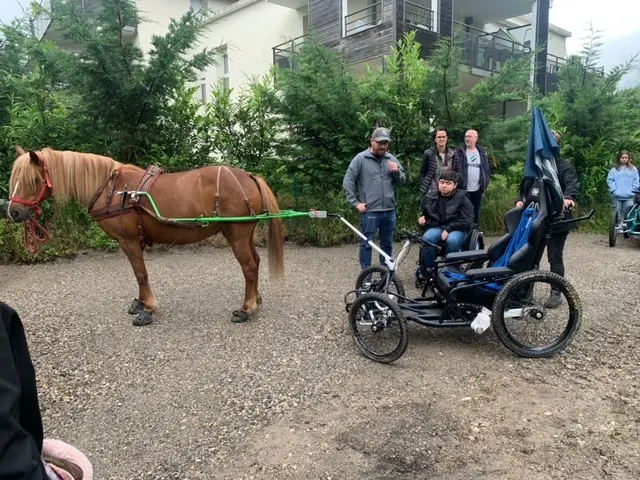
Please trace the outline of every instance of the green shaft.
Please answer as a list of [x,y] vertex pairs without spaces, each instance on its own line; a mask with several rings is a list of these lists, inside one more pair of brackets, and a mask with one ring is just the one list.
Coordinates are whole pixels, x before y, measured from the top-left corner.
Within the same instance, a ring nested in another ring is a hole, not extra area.
[[198,222],[204,224],[214,222],[252,222],[277,218],[316,217],[320,218],[324,216],[320,213],[310,212],[303,212],[291,210],[286,210],[276,213],[262,214],[253,216],[237,217],[219,217],[221,216],[207,217],[181,218],[166,218],[162,216],[152,196],[146,192],[136,192],[137,195],[143,195],[147,197],[155,214],[161,219],[181,223]]

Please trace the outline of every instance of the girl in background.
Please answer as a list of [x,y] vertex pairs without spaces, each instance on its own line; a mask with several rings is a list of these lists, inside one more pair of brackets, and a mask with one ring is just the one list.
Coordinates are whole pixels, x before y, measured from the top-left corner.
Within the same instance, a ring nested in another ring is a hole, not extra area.
[[611,194],[614,208],[618,211],[620,222],[624,219],[634,203],[634,193],[640,189],[640,180],[637,168],[633,165],[631,157],[628,151],[624,150],[619,154],[617,165],[610,170],[607,177],[607,182],[609,190]]

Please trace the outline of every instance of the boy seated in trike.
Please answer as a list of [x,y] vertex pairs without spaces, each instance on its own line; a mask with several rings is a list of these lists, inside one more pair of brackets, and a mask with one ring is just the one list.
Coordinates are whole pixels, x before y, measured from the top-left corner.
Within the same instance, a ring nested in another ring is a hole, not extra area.
[[[472,204],[466,192],[457,188],[459,180],[459,175],[456,171],[445,170],[440,177],[437,195],[427,196],[423,202],[422,209],[423,215],[417,220],[420,225],[426,227],[426,231],[423,236],[423,240],[434,244],[446,246],[446,253],[460,252],[465,249],[469,235],[473,227],[474,212]],[[438,253],[434,247],[425,246],[421,249],[420,258],[420,265],[417,276],[417,283],[428,277],[428,271],[433,267]]]

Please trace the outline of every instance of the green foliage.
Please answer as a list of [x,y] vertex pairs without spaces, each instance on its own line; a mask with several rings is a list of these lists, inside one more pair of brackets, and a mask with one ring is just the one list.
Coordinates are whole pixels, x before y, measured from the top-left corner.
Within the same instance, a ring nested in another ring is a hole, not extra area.
[[241,167],[259,175],[264,176],[273,182],[277,182],[279,177],[275,141],[281,122],[280,118],[273,113],[272,105],[274,100],[273,91],[273,75],[266,75],[261,78],[254,79],[249,88],[238,93],[237,99],[233,98],[234,90],[226,88],[221,80],[212,90],[212,102],[206,105],[205,122],[217,155],[222,163]]
[[204,28],[204,22],[190,9],[179,19],[172,19],[164,36],[153,35],[152,46],[146,58],[141,50],[125,37],[126,28],[135,28],[141,22],[133,0],[105,0],[96,4],[94,15],[80,14],[80,0],[56,1],[54,5],[52,18],[63,32],[63,37],[76,44],[81,53],[59,52],[59,61],[65,65],[65,83],[80,98],[73,115],[81,132],[94,140],[93,151],[109,154],[125,162],[137,163],[143,160],[153,145],[164,147],[163,125],[157,124],[171,114],[171,101],[182,92],[188,82],[195,80],[197,72],[214,64],[217,51],[207,49],[188,57]]
[[[153,162],[170,171],[187,170],[218,162],[243,168],[266,178],[278,195],[281,208],[320,209],[340,212],[357,225],[358,213],[347,203],[341,183],[351,158],[368,147],[372,129],[384,125],[392,131],[392,152],[402,163],[408,175],[409,185],[397,188],[399,227],[413,227],[419,214],[418,182],[423,151],[432,145],[433,128],[444,125],[449,131],[451,146],[461,145],[466,129],[478,130],[481,144],[490,150],[494,177],[486,197],[481,222],[486,235],[503,232],[503,213],[513,206],[522,173],[528,142],[530,120],[527,114],[503,119],[503,102],[526,104],[533,91],[529,83],[530,55],[519,56],[502,65],[500,71],[480,81],[467,93],[463,88],[462,50],[457,38],[440,40],[426,60],[413,32],[407,34],[385,60],[384,69],[371,69],[363,76],[355,75],[339,53],[309,39],[297,57],[294,69],[275,69],[269,74],[255,79],[242,91],[227,89],[221,81],[211,89],[211,101],[203,105],[195,98],[199,88],[191,86],[197,74],[214,64],[218,49],[196,51],[206,18],[189,11],[171,22],[165,36],[154,36],[150,52],[142,52],[127,36],[127,29],[143,22],[132,0],[103,0],[90,12],[80,12],[80,0],[55,0],[53,20],[67,41],[76,44],[80,53],[72,54],[50,42],[37,42],[23,19],[0,27],[0,195],[4,197],[16,146],[90,151],[145,166]],[[603,75],[594,70],[601,45],[594,34],[581,54],[571,58],[561,71],[559,92],[534,101],[543,108],[552,126],[564,135],[563,154],[576,165],[581,179],[580,207],[607,204],[606,175],[620,149],[640,152],[640,89],[618,90],[619,81],[631,65],[622,65]],[[51,241],[43,246],[39,259],[71,254],[82,248],[118,248],[77,204],[46,205],[44,221],[51,234]],[[290,242],[332,245],[360,240],[340,223],[301,219],[286,223]],[[34,261],[23,246],[22,227],[0,221],[0,261]],[[597,229],[606,224],[599,221],[590,226]],[[600,209],[608,215],[608,205]]]
[[616,163],[619,151],[625,149],[635,152],[640,152],[638,119],[640,115],[637,101],[640,97],[640,89],[636,88],[620,92],[618,86],[623,76],[632,69],[635,57],[621,65],[615,67],[605,74],[596,70],[595,66],[601,54],[601,44],[598,32],[591,31],[591,35],[583,50],[582,54],[570,57],[560,73],[560,90],[540,101],[540,105],[545,110],[549,124],[563,135],[562,154],[573,162],[580,177],[580,202],[587,204],[593,204],[609,197],[605,179],[609,169]]

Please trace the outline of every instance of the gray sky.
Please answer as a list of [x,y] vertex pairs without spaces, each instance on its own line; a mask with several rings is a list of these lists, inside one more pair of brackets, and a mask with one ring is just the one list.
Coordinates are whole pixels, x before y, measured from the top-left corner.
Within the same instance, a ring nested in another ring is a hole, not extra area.
[[[585,29],[591,21],[596,29],[605,31],[603,41],[629,35],[640,31],[640,0],[553,0],[553,5],[550,11],[550,22],[573,33],[572,37],[567,40],[567,49],[569,54],[577,52],[580,48],[581,41],[586,35]],[[7,22],[22,12],[20,5],[29,6],[29,0],[0,0],[0,20]]]
[[593,23],[594,29],[604,31],[602,40],[605,44],[610,40],[636,33],[640,30],[640,0],[553,0],[553,5],[550,11],[550,22],[571,32],[573,36],[567,40],[567,50],[569,54],[575,53],[580,50],[581,41],[589,33],[584,29],[589,27],[589,21]]

